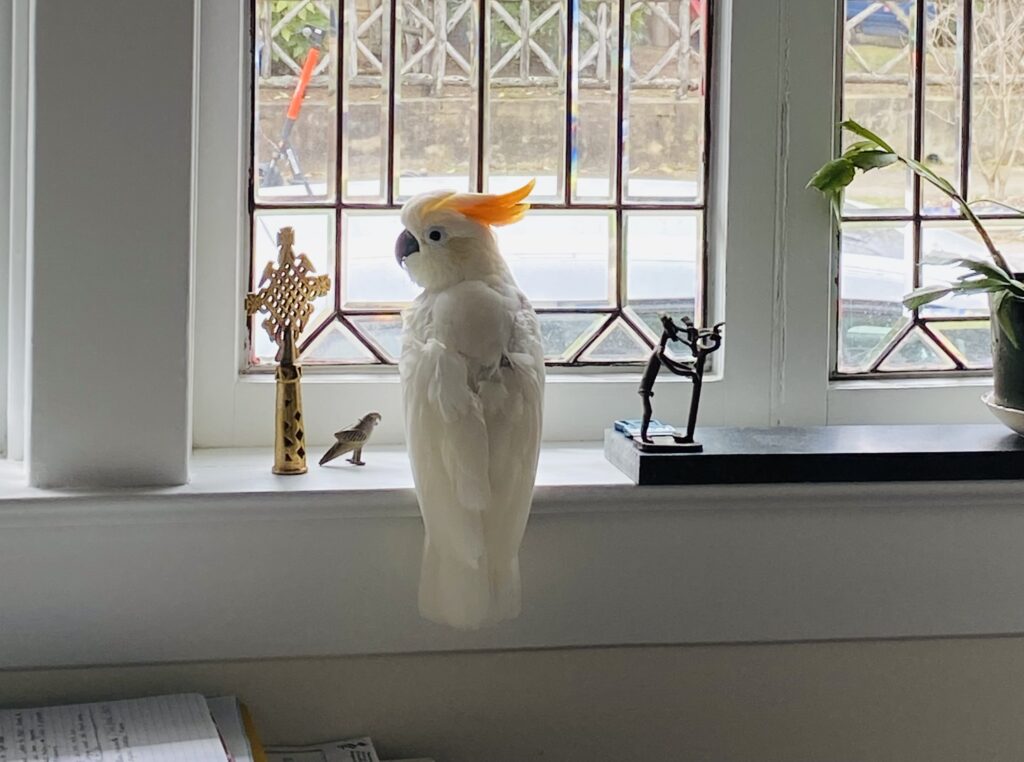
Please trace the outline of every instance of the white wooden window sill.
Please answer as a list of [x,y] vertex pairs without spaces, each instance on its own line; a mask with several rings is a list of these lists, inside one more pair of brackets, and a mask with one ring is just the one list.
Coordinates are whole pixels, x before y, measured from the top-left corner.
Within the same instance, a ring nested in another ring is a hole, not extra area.
[[197,451],[191,484],[179,488],[81,492],[28,489],[10,463],[0,471],[0,668],[234,658],[625,644],[736,642],[1024,633],[1024,506],[1020,482],[634,487],[604,459],[598,443],[549,445],[543,451],[535,505],[522,550],[524,609],[519,620],[477,632],[457,632],[423,621],[415,609],[422,531],[405,454],[396,447],[369,448],[366,468],[315,466],[306,477],[273,477],[268,450]]
[[[81,524],[94,521],[143,522],[188,520],[419,517],[408,456],[403,446],[371,446],[363,453],[368,466],[355,467],[340,459],[323,468],[315,463],[324,447],[310,447],[308,474],[284,477],[271,473],[272,451],[265,448],[213,448],[193,451],[190,483],[175,487],[112,488],[103,490],[38,488],[27,486],[21,465],[0,459],[0,529],[7,526]],[[823,505],[855,509],[877,500],[893,508],[973,502],[1024,507],[1020,481],[842,483],[838,484],[726,484],[638,487],[606,460],[600,443],[576,442],[542,445],[532,515],[576,513],[741,508],[773,505],[780,501],[789,506]]]

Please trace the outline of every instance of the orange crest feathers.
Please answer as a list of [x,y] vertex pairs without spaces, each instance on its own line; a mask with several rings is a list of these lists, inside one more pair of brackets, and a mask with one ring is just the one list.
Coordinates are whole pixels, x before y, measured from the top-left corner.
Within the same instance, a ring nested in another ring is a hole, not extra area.
[[519,221],[531,207],[522,201],[532,192],[536,181],[531,179],[527,184],[516,190],[503,194],[454,194],[440,199],[432,209],[449,208],[483,224],[492,225],[506,225]]

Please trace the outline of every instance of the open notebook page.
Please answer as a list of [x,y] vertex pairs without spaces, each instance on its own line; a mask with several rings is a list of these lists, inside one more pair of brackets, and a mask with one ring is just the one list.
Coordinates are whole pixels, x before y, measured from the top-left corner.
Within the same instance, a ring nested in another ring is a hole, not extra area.
[[17,710],[0,710],[0,762],[226,762],[227,756],[204,698],[198,694],[183,694],[140,699]]

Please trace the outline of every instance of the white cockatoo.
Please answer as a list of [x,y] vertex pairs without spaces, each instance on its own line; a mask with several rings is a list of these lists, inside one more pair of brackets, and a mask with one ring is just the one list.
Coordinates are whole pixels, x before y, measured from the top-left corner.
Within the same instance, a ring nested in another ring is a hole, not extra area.
[[505,195],[429,192],[411,198],[402,209],[403,230],[396,243],[396,259],[423,290],[405,313],[400,366],[408,447],[426,535],[420,576],[419,609],[426,619],[467,630],[518,616],[521,604],[518,553],[530,510],[541,436],[544,371],[542,340],[537,316],[500,254],[491,226],[516,222],[525,214],[532,183]]

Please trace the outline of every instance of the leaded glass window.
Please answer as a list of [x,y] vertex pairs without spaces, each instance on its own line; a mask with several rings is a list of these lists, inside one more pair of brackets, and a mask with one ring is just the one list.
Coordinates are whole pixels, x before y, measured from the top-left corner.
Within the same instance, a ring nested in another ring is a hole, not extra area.
[[[845,0],[843,112],[882,136],[900,152],[923,162],[954,184],[985,220],[995,242],[1014,267],[1024,268],[1024,226],[1008,206],[1024,207],[1024,4],[1018,0]],[[984,371],[991,366],[987,299],[978,295],[949,297],[919,310],[905,311],[901,297],[917,286],[950,281],[960,273],[947,261],[953,256],[987,257],[986,249],[946,197],[910,174],[894,168],[859,176],[846,194],[839,266],[838,353],[836,368],[839,375],[878,373],[933,373],[939,371]]]
[[[552,366],[641,362],[655,340],[659,313],[704,315],[706,270],[705,202],[708,183],[711,0],[253,0],[253,105],[250,281],[274,255],[276,230],[290,224],[296,231],[296,244],[334,284],[300,339],[306,365],[394,364],[399,351],[400,312],[417,291],[393,260],[393,243],[400,230],[398,211],[407,197],[432,188],[503,192],[536,177],[532,212],[522,223],[495,231],[515,276],[540,313],[548,361]],[[262,331],[250,329],[249,366],[268,368],[275,353]]]

